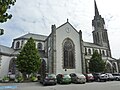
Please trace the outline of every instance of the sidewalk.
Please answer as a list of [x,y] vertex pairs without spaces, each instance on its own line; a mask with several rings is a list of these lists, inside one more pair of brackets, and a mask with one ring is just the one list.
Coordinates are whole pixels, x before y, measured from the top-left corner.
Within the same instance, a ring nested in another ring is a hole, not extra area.
[[40,86],[42,85],[38,82],[24,82],[26,83],[22,82],[24,83],[0,83],[0,86]]
[[42,85],[38,82],[25,82],[27,83],[22,82],[24,83],[0,83],[0,90],[22,90],[22,88],[30,87],[29,88],[31,87],[32,88],[37,86],[38,87]]

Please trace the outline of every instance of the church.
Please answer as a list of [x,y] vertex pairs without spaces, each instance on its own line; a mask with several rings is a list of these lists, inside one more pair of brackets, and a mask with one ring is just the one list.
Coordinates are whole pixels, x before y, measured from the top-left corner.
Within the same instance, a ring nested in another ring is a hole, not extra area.
[[16,57],[19,53],[20,50],[31,36],[35,40],[36,46],[40,54],[42,62],[42,64],[46,65],[46,69],[47,73],[52,73],[56,74],[63,73],[89,73],[89,64],[90,58],[91,58],[94,51],[97,50],[99,54],[103,55],[102,56],[102,58],[106,63],[106,72],[116,73],[119,71],[116,59],[112,57],[111,52],[108,35],[107,30],[105,27],[105,23],[104,19],[99,13],[96,3],[96,1],[94,1],[95,13],[94,18],[92,21],[93,33],[92,31],[93,38],[93,42],[85,42],[82,37],[82,31],[80,30],[81,31],[76,30],[72,24],[70,23],[68,19],[67,18],[67,22],[58,27],[57,28],[55,24],[51,26],[51,32],[48,36],[30,33],[24,35],[20,37],[13,39],[12,45],[11,47],[7,47],[2,45],[0,45],[0,79],[9,74],[15,74],[16,70],[15,63]]

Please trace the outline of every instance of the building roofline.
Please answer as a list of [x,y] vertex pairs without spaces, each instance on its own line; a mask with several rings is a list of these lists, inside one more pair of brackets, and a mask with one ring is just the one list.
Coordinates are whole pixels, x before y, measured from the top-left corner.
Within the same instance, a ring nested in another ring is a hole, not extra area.
[[15,40],[24,39],[29,39],[24,37],[30,34],[33,35],[34,35],[46,37],[47,37],[49,36],[38,34],[32,33],[29,33],[25,34],[19,37],[14,39]]
[[68,20],[67,18],[67,22],[63,23],[63,24],[56,28],[56,30],[60,28],[66,24],[68,23],[77,33],[79,33]]

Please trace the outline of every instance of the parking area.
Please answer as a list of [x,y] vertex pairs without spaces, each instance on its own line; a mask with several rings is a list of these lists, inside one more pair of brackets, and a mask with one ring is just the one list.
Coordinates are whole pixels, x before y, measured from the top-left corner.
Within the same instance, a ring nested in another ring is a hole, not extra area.
[[84,84],[72,84],[74,83],[68,84],[60,84],[49,86],[44,86],[38,82],[21,83],[0,83],[0,90],[81,90],[79,89],[86,90],[108,90],[106,89],[113,90],[119,90],[120,88],[120,81],[110,81],[106,82],[91,82]]

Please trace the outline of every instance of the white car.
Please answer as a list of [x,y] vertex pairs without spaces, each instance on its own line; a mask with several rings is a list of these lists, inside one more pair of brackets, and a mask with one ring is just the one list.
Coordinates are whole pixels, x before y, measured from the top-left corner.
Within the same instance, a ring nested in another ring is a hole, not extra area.
[[116,80],[115,79],[115,77],[110,73],[105,73],[106,77],[107,75],[107,80],[110,81]]
[[112,75],[114,76],[115,80],[120,81],[120,73],[113,73]]
[[74,83],[79,83],[83,84],[86,83],[86,78],[83,74],[77,73],[72,73],[70,74],[71,78],[71,81]]

